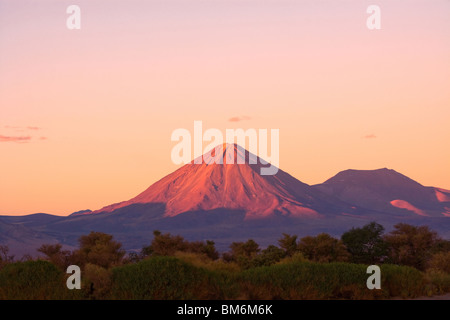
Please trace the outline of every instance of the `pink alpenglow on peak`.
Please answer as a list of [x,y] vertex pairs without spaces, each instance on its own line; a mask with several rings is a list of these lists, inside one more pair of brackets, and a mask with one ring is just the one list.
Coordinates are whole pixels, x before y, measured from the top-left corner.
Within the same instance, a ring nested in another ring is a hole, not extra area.
[[[264,161],[236,144],[223,144],[204,154],[202,164],[194,164],[195,160],[163,178],[152,185],[146,190],[134,198],[127,201],[105,207],[93,213],[110,212],[132,204],[163,203],[166,205],[165,217],[172,217],[184,212],[200,210],[204,211],[222,208],[245,211],[246,219],[263,218],[278,214],[295,217],[317,217],[321,215],[312,207],[313,192],[309,186],[299,181],[281,170],[275,175],[262,176],[259,173]],[[217,157],[223,157],[223,163],[216,163]]]

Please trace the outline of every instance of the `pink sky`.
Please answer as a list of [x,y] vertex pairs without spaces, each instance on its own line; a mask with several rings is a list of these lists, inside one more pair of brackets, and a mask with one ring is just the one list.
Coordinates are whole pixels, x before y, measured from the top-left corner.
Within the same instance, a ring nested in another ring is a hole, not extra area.
[[[266,128],[280,129],[280,168],[307,184],[320,183],[342,170],[388,168],[394,169],[423,184],[450,189],[450,0],[330,1],[195,0],[165,1],[46,1],[0,0],[0,214],[25,214],[41,212],[63,215],[86,208],[94,210],[115,202],[129,199],[178,167],[171,162],[170,152],[175,143],[170,141],[171,132],[179,127],[193,130],[193,120],[202,120],[205,128]],[[366,26],[366,7],[374,3],[381,7],[381,30],[369,31]],[[66,7],[75,3],[81,7],[81,30],[67,30],[66,25]]]

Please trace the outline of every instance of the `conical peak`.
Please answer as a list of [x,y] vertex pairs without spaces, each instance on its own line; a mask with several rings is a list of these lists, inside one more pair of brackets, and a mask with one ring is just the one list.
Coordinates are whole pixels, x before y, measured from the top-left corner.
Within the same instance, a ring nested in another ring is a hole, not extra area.
[[205,153],[201,156],[195,159],[190,163],[197,164],[205,164],[209,165],[214,164],[248,164],[255,165],[260,163],[259,158],[255,155],[251,153],[239,145],[235,143],[224,143],[211,149]]
[[134,198],[127,201],[106,207],[96,212],[110,212],[129,205],[147,203],[165,203],[165,217],[172,217],[185,212],[194,211],[205,211],[223,208],[234,210],[243,210],[246,214],[246,218],[259,218],[279,214],[298,216],[319,216],[317,212],[311,208],[314,202],[309,194],[311,188],[280,170],[278,175],[267,175],[261,174],[261,169],[270,168],[260,162],[258,157],[237,144],[231,143],[225,143],[216,146],[190,163],[185,165],[152,185],[146,190]]

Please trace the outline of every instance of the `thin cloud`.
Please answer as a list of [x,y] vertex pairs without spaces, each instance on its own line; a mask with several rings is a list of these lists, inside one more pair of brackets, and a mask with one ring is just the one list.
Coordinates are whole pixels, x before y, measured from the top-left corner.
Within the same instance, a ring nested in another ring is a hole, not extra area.
[[7,129],[12,129],[17,131],[34,130],[39,130],[43,129],[41,127],[33,126],[25,126],[27,127],[17,126],[5,125],[4,128]]
[[49,138],[45,137],[41,137],[38,139],[43,140],[47,140]]
[[363,137],[366,139],[373,139],[378,137],[374,134],[369,134]]
[[22,143],[27,142],[31,140],[31,137],[29,136],[6,136],[0,135],[0,142],[11,142]]
[[227,120],[230,122],[238,122],[246,120],[250,120],[252,118],[248,116],[241,116],[243,117],[236,116],[234,117],[233,117]]

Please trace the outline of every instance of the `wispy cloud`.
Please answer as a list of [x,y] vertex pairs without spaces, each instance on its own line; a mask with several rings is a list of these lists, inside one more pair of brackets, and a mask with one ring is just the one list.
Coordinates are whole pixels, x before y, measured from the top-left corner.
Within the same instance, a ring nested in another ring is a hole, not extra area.
[[363,137],[366,139],[373,139],[378,137],[374,134],[369,134]]
[[23,126],[18,126],[4,125],[6,126],[2,126],[6,129],[12,129],[17,131],[32,130],[41,130],[42,128],[35,126],[29,126],[21,127]]
[[233,117],[227,120],[230,122],[238,122],[246,120],[250,120],[252,118],[248,116],[236,116],[234,117]]
[[[31,134],[31,131],[35,131],[42,130],[42,128],[37,126],[31,126],[33,125],[26,126],[4,125],[2,129],[5,129],[4,135],[0,135],[0,142],[8,142],[23,143],[27,143],[33,140],[47,140],[47,137],[43,136],[37,137]],[[24,132],[23,134],[18,132]]]
[[31,140],[31,137],[29,136],[6,136],[0,135],[0,142],[12,142],[21,143],[25,143]]

